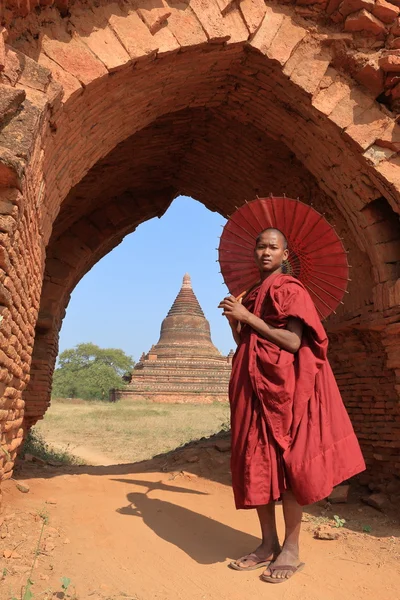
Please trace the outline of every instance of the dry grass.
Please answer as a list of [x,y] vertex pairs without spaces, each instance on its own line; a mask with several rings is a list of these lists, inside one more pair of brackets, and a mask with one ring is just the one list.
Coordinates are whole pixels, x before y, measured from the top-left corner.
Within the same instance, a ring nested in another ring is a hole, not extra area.
[[58,447],[65,445],[70,453],[76,453],[79,457],[78,447],[83,447],[107,456],[117,462],[133,462],[150,458],[160,453],[171,450],[187,442],[218,432],[227,424],[229,417],[229,405],[220,403],[206,404],[157,404],[145,401],[136,401],[122,400],[114,404],[91,401],[54,400],[43,421],[37,424],[36,429],[50,445],[54,443]]

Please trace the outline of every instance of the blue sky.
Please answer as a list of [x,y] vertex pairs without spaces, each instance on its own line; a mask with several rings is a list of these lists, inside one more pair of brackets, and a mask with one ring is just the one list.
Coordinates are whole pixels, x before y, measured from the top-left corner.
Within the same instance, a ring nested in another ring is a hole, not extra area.
[[161,322],[166,315],[181,286],[183,275],[187,272],[191,275],[193,288],[211,327],[212,341],[226,355],[234,346],[229,327],[217,306],[227,291],[220,274],[216,250],[225,220],[221,215],[211,212],[200,203],[182,195],[174,201],[169,209],[161,219],[156,218],[143,223],[117,247],[94,266],[90,272],[84,276],[73,292],[60,334],[60,351],[73,347],[82,342],[92,342],[102,347],[121,348],[136,360],[154,344],[158,341]]

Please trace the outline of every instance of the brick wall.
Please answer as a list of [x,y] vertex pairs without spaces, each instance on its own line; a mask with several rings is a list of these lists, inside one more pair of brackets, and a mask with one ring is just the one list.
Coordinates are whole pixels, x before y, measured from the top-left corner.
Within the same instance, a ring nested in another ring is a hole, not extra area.
[[0,325],[0,428],[1,432],[0,479],[4,480],[11,476],[14,461],[23,437],[24,425],[23,421],[24,409],[23,391],[29,379],[31,354],[34,338],[36,318],[39,305],[42,275],[43,256],[34,203],[25,203],[18,189],[0,189],[0,208],[1,214],[0,253],[1,257],[0,278],[0,311],[2,319]]
[[388,368],[388,359],[381,331],[348,331],[338,334],[330,334],[330,359],[341,392],[363,450],[364,456],[370,472],[375,480],[387,480],[395,474],[400,475],[400,408],[395,375],[392,369]]

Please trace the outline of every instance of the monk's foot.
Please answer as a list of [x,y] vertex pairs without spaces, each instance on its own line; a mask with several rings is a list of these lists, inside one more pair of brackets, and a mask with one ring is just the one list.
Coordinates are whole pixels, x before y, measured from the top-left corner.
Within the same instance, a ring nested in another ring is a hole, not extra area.
[[277,583],[289,579],[298,570],[305,565],[299,561],[299,551],[297,546],[288,546],[285,544],[281,552],[274,562],[268,567],[265,570],[261,576],[263,580]]
[[236,570],[251,570],[267,566],[278,556],[281,550],[278,542],[274,543],[262,543],[255,551],[232,562],[229,566]]

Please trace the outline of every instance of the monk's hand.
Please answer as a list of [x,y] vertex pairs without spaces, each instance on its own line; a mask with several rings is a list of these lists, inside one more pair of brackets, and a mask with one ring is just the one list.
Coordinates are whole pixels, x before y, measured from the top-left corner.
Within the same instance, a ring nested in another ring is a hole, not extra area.
[[223,309],[223,315],[231,322],[237,321],[242,323],[247,321],[248,317],[251,313],[232,295],[223,299],[220,303],[218,307]]

